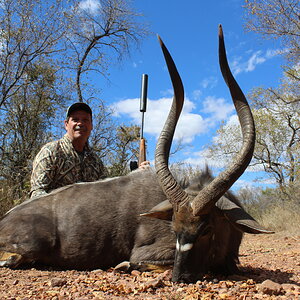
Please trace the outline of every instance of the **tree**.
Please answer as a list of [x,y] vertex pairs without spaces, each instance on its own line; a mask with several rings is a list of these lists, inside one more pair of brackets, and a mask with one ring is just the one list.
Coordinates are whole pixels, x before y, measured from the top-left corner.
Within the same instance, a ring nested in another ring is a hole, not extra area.
[[257,88],[249,95],[257,109],[256,117],[258,126],[256,157],[263,165],[265,170],[273,175],[280,187],[289,185],[299,178],[299,132],[300,128],[299,117],[299,111],[300,93],[299,86],[300,74],[298,65],[300,52],[300,11],[299,0],[246,0],[246,28],[260,34],[264,37],[268,38],[279,39],[283,45],[283,53],[287,59],[289,66],[284,68],[285,73],[281,84],[278,89],[270,88]]
[[300,103],[299,99],[300,93],[298,81],[291,77],[287,74],[279,88],[276,89],[272,88],[265,89],[259,88],[253,90],[249,97],[253,102],[254,106],[257,110],[256,114],[257,130],[257,140],[255,158],[263,164],[264,168],[267,172],[272,173],[279,186],[286,186],[294,182],[299,179],[300,155],[300,149],[299,145],[300,139]]
[[107,164],[109,167],[109,172],[110,176],[119,176],[127,174],[129,170],[128,166],[130,161],[138,161],[139,148],[140,130],[139,126],[132,125],[130,126],[120,126],[117,130],[116,140],[114,146],[114,150],[108,155]]
[[26,80],[27,67],[42,58],[46,59],[50,59],[59,54],[62,49],[59,45],[59,42],[66,33],[66,27],[64,21],[61,17],[61,11],[63,11],[62,1],[58,0],[54,1],[28,0],[7,0],[1,1],[0,8],[0,95],[0,107],[12,97],[17,94]]
[[289,61],[293,63],[298,63],[300,55],[300,11],[299,0],[246,0],[245,9],[246,7],[246,29],[262,34],[263,37],[268,38],[278,39],[282,41],[284,52]]
[[[266,89],[262,88],[256,88],[250,93],[249,98],[253,104],[253,111],[256,127],[256,145],[253,158],[250,166],[262,167],[271,177],[275,179],[279,187],[283,188],[288,186],[296,181],[299,181],[300,172],[300,112],[299,87],[298,82],[292,77],[286,76],[280,87],[276,89],[270,88]],[[241,135],[241,131],[236,119],[236,122],[229,122],[221,127],[218,131],[218,135],[214,140],[214,144],[209,147],[209,157],[213,159],[225,157],[224,162],[229,163],[240,148],[242,139]]]
[[[299,80],[300,78],[298,65],[300,50],[299,36],[300,28],[299,13],[300,15],[299,0],[246,0],[246,29],[261,34],[266,38],[280,39],[284,45],[282,53],[286,55],[287,60],[290,64],[285,70],[281,85],[277,88],[266,88],[260,87],[255,89],[249,94],[249,98],[252,102],[257,134],[256,143],[253,159],[250,166],[255,166],[266,171],[271,177],[275,179],[280,189],[285,190],[299,180],[300,152],[299,144],[300,134],[299,112],[300,100]],[[213,145],[209,148],[209,157],[215,159],[222,156],[222,152],[225,151],[225,164],[231,160],[241,146],[241,132],[236,119],[232,118],[231,122],[222,125],[215,140]]]
[[95,71],[107,76],[107,69],[114,60],[114,53],[119,59],[130,52],[130,48],[133,43],[137,44],[148,32],[144,25],[137,20],[138,14],[132,9],[125,0],[102,0],[88,1],[66,0],[36,0],[9,0],[0,2],[0,86],[1,91],[0,106],[14,94],[22,84],[26,66],[30,63],[42,58],[55,61],[63,72],[63,67],[75,71],[75,75],[65,71],[66,80],[73,76],[79,101],[83,101],[82,88],[86,82],[82,80],[82,75],[91,71]]
[[0,152],[1,162],[0,167],[1,187],[9,186],[5,189],[5,195],[1,194],[2,204],[7,198],[13,206],[15,200],[20,201],[27,197],[29,189],[29,179],[31,171],[31,163],[33,158],[42,145],[48,140],[56,126],[55,118],[55,112],[58,105],[60,105],[61,97],[56,92],[56,77],[53,76],[54,72],[53,67],[40,60],[37,64],[30,64],[26,66],[25,78],[22,85],[18,89],[11,97],[9,104],[4,102],[0,125],[0,134],[1,138],[0,145]]
[[90,105],[93,111],[93,128],[91,136],[89,138],[89,143],[91,147],[98,155],[104,161],[108,155],[109,156],[111,152],[113,152],[115,148],[115,144],[117,139],[116,134],[118,126],[113,122],[111,118],[113,111],[102,102],[102,101],[98,99],[95,101],[91,101]]
[[146,27],[137,21],[138,14],[128,5],[128,1],[122,0],[99,0],[90,5],[88,1],[79,2],[75,1],[72,11],[66,15],[71,25],[69,34],[65,36],[67,40],[67,46],[70,51],[70,60],[67,60],[69,68],[76,70],[76,88],[79,101],[83,101],[82,88],[82,75],[93,71],[105,76],[107,75],[107,70],[115,55],[120,60],[129,52],[132,43],[137,45],[139,41],[148,34]]

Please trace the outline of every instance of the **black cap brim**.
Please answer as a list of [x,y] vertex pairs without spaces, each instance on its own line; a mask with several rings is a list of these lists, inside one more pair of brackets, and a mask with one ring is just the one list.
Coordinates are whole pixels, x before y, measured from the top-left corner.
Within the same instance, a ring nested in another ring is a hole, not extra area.
[[79,102],[72,104],[67,110],[66,117],[68,118],[72,112],[79,111],[84,111],[88,113],[92,116],[92,111],[89,105],[85,103],[81,102]]

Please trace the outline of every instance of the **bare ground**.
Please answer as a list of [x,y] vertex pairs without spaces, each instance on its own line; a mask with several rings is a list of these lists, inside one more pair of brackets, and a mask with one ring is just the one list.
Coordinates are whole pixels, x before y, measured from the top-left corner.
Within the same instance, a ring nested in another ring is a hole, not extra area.
[[272,235],[246,235],[240,251],[240,258],[243,272],[243,276],[234,275],[228,278],[216,278],[208,276],[195,284],[175,284],[170,281],[171,275],[171,269],[161,273],[153,273],[149,272],[141,273],[134,271],[130,274],[117,273],[112,270],[107,271],[97,270],[89,272],[40,270],[35,269],[17,270],[12,270],[5,268],[0,268],[0,299],[75,299],[79,300],[92,299],[180,299],[250,299],[300,299],[300,235],[289,236],[282,234]]

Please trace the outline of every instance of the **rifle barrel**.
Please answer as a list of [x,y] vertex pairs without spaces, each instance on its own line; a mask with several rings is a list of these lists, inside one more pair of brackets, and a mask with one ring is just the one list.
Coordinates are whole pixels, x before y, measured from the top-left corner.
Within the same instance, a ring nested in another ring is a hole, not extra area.
[[141,90],[140,107],[140,112],[146,112],[147,97],[148,83],[148,75],[146,74],[142,74],[142,81]]
[[143,139],[144,121],[144,113],[146,112],[147,104],[147,100],[148,82],[148,75],[146,74],[142,74],[142,82],[141,89],[140,106],[140,112],[142,112],[142,116],[141,133],[141,139]]

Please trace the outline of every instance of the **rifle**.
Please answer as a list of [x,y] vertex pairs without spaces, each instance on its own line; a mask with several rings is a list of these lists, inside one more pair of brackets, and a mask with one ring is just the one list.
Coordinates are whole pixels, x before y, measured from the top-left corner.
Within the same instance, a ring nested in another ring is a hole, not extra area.
[[144,114],[146,111],[147,98],[148,80],[148,75],[146,74],[142,74],[141,96],[140,99],[140,111],[142,114],[141,132],[140,145],[139,157],[138,164],[139,167],[142,162],[146,161],[146,149],[145,140],[143,135],[144,125]]
[[131,161],[130,164],[130,170],[132,171],[138,168],[142,162],[146,161],[146,149],[145,140],[143,136],[144,124],[144,114],[146,111],[147,95],[148,79],[148,75],[146,74],[142,74],[141,96],[140,99],[140,112],[142,112],[142,122],[141,126],[140,143],[140,149],[139,153],[138,162],[136,161]]

